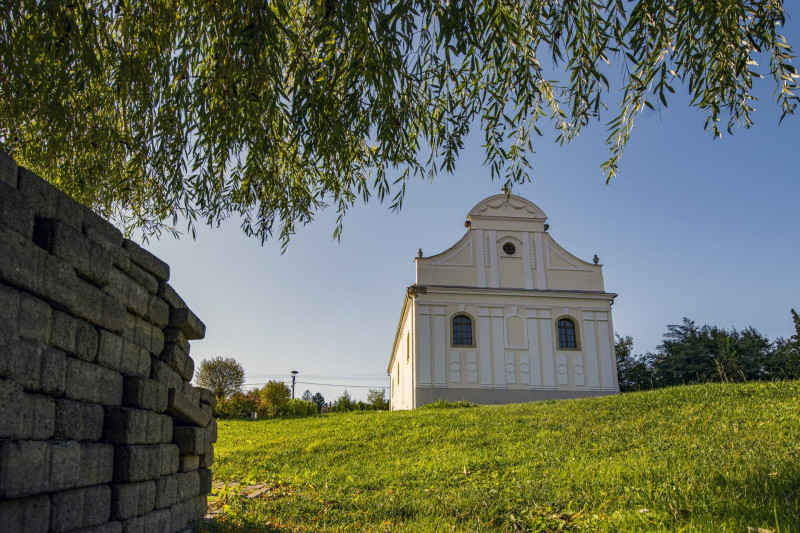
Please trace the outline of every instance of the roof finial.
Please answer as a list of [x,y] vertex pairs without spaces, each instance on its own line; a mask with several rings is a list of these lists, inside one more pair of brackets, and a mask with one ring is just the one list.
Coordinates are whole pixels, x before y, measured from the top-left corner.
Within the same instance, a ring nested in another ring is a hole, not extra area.
[[509,188],[507,183],[506,183],[502,186],[501,191],[504,193],[502,194],[508,195],[509,193]]
[[421,258],[423,257],[423,253],[421,249],[421,247],[418,251],[417,257]]
[[595,254],[593,258],[593,262],[596,266],[599,262],[599,259],[597,254]]

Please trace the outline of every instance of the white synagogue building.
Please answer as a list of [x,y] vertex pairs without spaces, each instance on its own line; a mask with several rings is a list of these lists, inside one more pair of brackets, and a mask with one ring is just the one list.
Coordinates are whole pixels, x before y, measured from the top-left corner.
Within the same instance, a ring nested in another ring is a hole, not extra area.
[[611,306],[616,295],[605,291],[601,265],[582,261],[564,249],[547,233],[546,214],[533,203],[519,196],[500,194],[482,200],[468,214],[466,234],[451,248],[434,256],[416,258],[416,283],[407,288],[388,366],[391,383],[391,409],[412,409],[441,399],[451,401],[464,400],[480,404],[500,404],[618,394]]

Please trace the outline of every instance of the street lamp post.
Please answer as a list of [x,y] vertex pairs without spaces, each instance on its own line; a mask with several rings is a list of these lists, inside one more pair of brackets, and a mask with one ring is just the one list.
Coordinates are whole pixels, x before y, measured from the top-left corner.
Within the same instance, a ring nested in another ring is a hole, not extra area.
[[292,399],[295,399],[295,382],[296,376],[298,373],[298,371],[294,370],[292,372],[291,370],[292,378]]

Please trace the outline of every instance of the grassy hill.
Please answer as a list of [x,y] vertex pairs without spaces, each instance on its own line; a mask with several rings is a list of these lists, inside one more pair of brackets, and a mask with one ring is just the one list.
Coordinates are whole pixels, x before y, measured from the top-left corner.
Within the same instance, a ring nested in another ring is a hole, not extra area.
[[214,475],[217,481],[266,484],[253,500],[241,496],[241,487],[221,489],[217,506],[225,506],[210,529],[230,530],[345,531],[686,531],[800,531],[800,381],[775,383],[725,384],[680,387],[594,399],[466,408],[440,408],[401,412],[374,412],[330,415],[308,419],[221,422]]

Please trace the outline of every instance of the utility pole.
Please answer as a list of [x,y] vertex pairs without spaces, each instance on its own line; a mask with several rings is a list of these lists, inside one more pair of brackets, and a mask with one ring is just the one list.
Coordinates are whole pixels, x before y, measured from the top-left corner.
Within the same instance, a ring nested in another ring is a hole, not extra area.
[[295,382],[296,376],[298,373],[298,371],[294,370],[292,372],[291,370],[292,378],[292,399],[295,399]]

